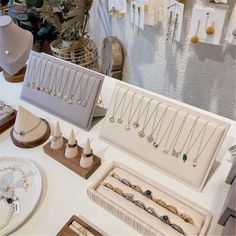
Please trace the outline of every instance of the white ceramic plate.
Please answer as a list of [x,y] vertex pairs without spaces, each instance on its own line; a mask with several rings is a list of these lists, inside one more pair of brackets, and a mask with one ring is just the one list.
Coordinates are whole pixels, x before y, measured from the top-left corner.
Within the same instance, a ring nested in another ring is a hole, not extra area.
[[[24,173],[27,179],[31,184],[29,189],[26,193],[23,187],[21,178],[18,172],[14,171],[6,171],[0,172],[0,179],[4,177],[10,184],[14,190],[14,195],[19,198],[19,213],[13,215],[9,223],[5,228],[0,231],[1,236],[7,235],[18,228],[21,225],[28,219],[36,207],[40,199],[41,194],[42,190],[42,180],[41,175],[38,169],[33,162],[29,160],[20,158],[8,157],[0,158],[0,167],[11,166],[16,166],[20,168]],[[5,201],[0,200],[0,225],[6,218],[7,210]]]

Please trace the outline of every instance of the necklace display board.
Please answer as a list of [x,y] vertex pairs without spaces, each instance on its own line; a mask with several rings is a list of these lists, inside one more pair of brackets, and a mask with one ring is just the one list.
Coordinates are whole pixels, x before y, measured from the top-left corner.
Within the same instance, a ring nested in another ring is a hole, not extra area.
[[23,86],[21,96],[22,99],[42,108],[86,130],[90,129],[92,123],[93,117],[101,117],[105,115],[106,109],[96,106],[101,87],[103,82],[104,76],[100,74],[71,63],[62,60],[49,55],[35,52],[31,52]]
[[206,235],[212,218],[212,215],[206,210],[171,191],[161,185],[155,183],[144,176],[121,164],[117,163],[112,163],[102,175],[87,191],[89,198],[129,225],[131,226],[144,235]]
[[0,226],[0,236],[8,235],[24,223],[33,212],[39,202],[42,190],[42,179],[39,171],[37,167],[30,161],[26,159],[17,158],[11,157],[2,157],[0,160]]
[[229,124],[210,117],[175,103],[169,99],[125,83],[117,82],[117,86],[114,93],[110,106],[107,112],[105,120],[100,136],[104,139],[124,149],[138,158],[166,173],[196,190],[201,191],[205,184],[206,180],[230,126]]

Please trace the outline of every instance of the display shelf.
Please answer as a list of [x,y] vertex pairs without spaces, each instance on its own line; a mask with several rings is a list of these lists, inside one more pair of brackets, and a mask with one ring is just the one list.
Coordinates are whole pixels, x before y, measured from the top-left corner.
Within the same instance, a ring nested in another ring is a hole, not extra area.
[[[11,235],[56,235],[71,216],[80,214],[95,226],[99,232],[106,232],[107,235],[140,235],[139,233],[112,215],[90,200],[87,195],[87,189],[104,171],[114,161],[119,162],[131,168],[136,170],[154,181],[167,187],[172,191],[188,199],[206,209],[213,214],[213,219],[208,234],[214,236],[221,234],[223,227],[216,223],[219,217],[229,190],[230,186],[224,182],[231,167],[230,156],[226,149],[236,143],[236,122],[196,108],[186,105],[185,106],[215,118],[231,123],[231,127],[226,137],[226,139],[217,157],[219,163],[214,165],[213,169],[202,193],[197,192],[140,161],[133,158],[129,154],[122,151],[116,147],[107,144],[98,138],[99,133],[103,125],[103,120],[94,125],[91,130],[87,132],[41,109],[23,101],[20,98],[22,83],[16,84],[7,83],[0,74],[0,99],[11,105],[17,110],[18,105],[22,105],[35,114],[46,119],[51,123],[60,122],[61,131],[65,137],[69,137],[72,127],[75,131],[76,137],[79,146],[83,146],[89,136],[94,154],[102,157],[103,163],[93,175],[87,181],[82,178],[45,154],[41,146],[33,149],[20,149],[14,146],[10,138],[10,129],[0,135],[0,152],[1,156],[12,156],[20,158],[25,157],[34,161],[39,168],[43,178],[44,186],[41,200],[33,216],[23,226]],[[102,88],[103,102],[106,108],[109,105],[116,82],[113,78],[106,77]]]

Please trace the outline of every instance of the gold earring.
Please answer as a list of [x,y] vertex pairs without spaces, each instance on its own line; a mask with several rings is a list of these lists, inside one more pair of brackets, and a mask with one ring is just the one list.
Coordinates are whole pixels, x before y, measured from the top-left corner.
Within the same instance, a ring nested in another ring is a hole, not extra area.
[[191,42],[196,44],[197,43],[201,40],[200,39],[198,35],[198,33],[200,26],[201,21],[199,19],[197,29],[195,35],[192,36],[191,41]]
[[210,13],[208,11],[207,13],[207,18],[206,27],[207,25],[206,29],[206,33],[207,35],[211,35],[215,33],[215,25],[214,27],[215,23],[213,21],[212,24],[213,25],[207,26],[208,25],[209,17]]
[[115,7],[114,6],[108,11],[110,12],[108,12],[110,16],[115,16],[117,13],[117,11]]
[[125,17],[125,12],[126,11],[122,10],[118,12],[117,16],[120,20],[121,19]]

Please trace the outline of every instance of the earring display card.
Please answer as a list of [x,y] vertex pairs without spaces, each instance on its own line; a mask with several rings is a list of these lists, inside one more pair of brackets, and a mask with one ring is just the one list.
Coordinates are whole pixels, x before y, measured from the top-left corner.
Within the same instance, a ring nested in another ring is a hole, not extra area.
[[144,0],[135,0],[137,1],[132,1],[131,6],[131,24],[132,24],[143,30],[144,28]]
[[100,135],[104,139],[111,143],[123,148],[140,159],[166,173],[197,190],[201,191],[223,141],[230,125],[174,103],[169,101],[162,97],[131,85],[125,84],[121,82],[117,82],[117,87],[115,91],[109,108],[107,112],[103,128]]
[[226,14],[226,10],[208,7],[206,7],[200,4],[196,4],[193,9],[192,15],[192,19],[190,29],[189,35],[190,39],[194,36],[198,36],[199,38],[199,42],[218,45],[220,44],[221,37],[224,25],[225,18]]
[[[99,74],[74,64],[70,63],[49,55],[32,52],[31,53],[25,77],[24,85],[22,89],[21,98],[66,120],[86,130],[89,130],[91,126],[93,117],[94,117],[97,109],[96,105],[103,81],[104,75]],[[100,110],[99,115],[100,117],[105,115],[105,109]]]
[[209,227],[212,217],[210,213],[204,209],[162,186],[148,179],[144,176],[125,166],[117,163],[112,163],[102,176],[87,191],[89,198],[134,228],[142,234],[147,235],[206,235],[208,227]]
[[169,0],[168,9],[168,18],[169,16],[168,23],[168,32],[169,36],[167,38],[169,37],[179,42],[180,42],[181,39],[182,25],[184,13],[184,4],[181,3],[175,0]]

